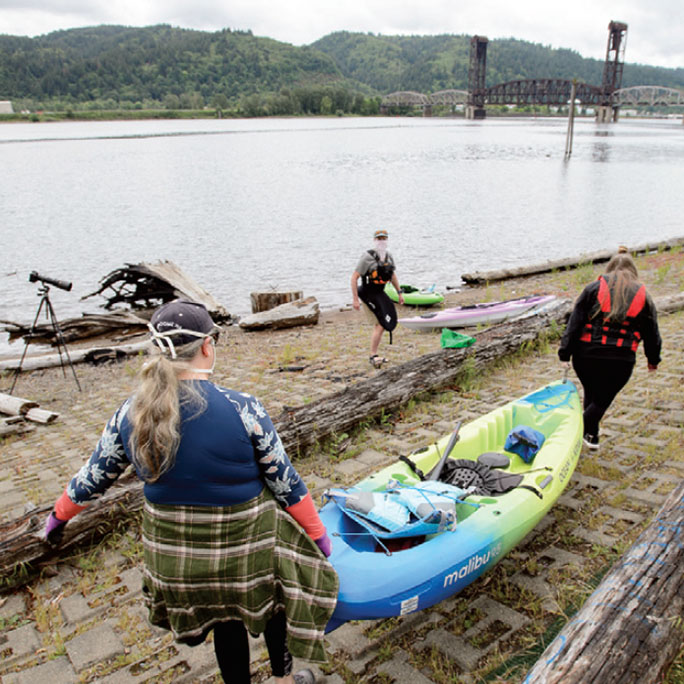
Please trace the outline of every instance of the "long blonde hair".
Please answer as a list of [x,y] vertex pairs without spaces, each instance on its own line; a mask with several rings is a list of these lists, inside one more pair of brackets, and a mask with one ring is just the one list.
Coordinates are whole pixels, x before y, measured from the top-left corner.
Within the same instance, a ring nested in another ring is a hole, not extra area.
[[[626,247],[621,246],[616,254],[608,262],[605,273],[613,276],[607,279],[610,285],[611,297],[611,311],[605,315],[605,320],[620,321],[624,319],[635,290],[640,285],[637,268]],[[595,314],[600,310],[600,305]]]
[[198,352],[205,340],[201,339],[176,348],[176,358],[172,359],[165,355],[153,344],[149,351],[151,357],[143,366],[139,375],[140,382],[133,399],[130,411],[132,430],[129,441],[129,448],[138,473],[147,482],[154,482],[174,465],[176,453],[180,443],[180,420],[181,406],[191,404],[195,409],[194,417],[200,414],[206,409],[206,400],[196,382],[180,382],[179,374],[190,369],[190,362]]

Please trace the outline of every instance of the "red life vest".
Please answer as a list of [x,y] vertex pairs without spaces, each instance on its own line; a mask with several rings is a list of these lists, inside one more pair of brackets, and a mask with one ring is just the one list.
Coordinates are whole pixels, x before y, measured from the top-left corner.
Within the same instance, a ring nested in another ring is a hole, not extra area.
[[606,321],[605,317],[611,312],[611,296],[609,284],[603,276],[599,276],[599,290],[597,295],[600,311],[593,320],[585,325],[584,331],[580,338],[581,342],[591,342],[609,346],[626,347],[636,352],[641,338],[639,331],[633,328],[634,320],[643,309],[646,302],[646,290],[644,285],[640,286],[633,295],[625,316],[625,320],[621,322],[613,321]]

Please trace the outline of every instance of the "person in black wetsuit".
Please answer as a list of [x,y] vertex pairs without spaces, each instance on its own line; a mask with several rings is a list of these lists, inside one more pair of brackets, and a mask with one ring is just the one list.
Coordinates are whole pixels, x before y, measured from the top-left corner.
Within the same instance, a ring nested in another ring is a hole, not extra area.
[[637,268],[626,248],[622,248],[608,263],[605,274],[585,287],[576,302],[560,344],[558,355],[562,363],[571,361],[584,390],[584,442],[591,449],[599,449],[599,423],[614,399],[630,378],[635,364],[638,345],[642,339],[649,371],[655,371],[659,363],[662,344],[657,322],[656,308],[644,285],[639,282]]
[[[353,309],[360,310],[360,299],[367,308],[374,326],[371,336],[370,361],[375,368],[379,368],[388,360],[378,355],[377,351],[384,329],[390,333],[390,345],[392,341],[392,332],[397,324],[397,316],[394,304],[384,291],[385,283],[392,282],[398,294],[399,303],[403,304],[404,300],[396,273],[395,263],[388,249],[388,234],[386,230],[377,230],[374,234],[374,248],[366,251],[361,257],[351,278],[351,287],[353,298]],[[359,287],[359,279],[363,280]]]

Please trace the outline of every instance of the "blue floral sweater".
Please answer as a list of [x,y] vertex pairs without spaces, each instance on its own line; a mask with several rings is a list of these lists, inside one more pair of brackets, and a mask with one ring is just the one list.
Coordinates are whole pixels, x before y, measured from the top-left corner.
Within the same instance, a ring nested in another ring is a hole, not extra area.
[[[181,440],[173,466],[155,482],[145,482],[144,497],[156,504],[221,506],[242,503],[258,496],[265,483],[284,507],[296,504],[307,494],[308,490],[289,460],[273,424],[262,404],[253,396],[224,388],[205,380],[198,383],[207,402],[206,409],[200,413],[188,406],[181,406]],[[142,480],[144,475],[133,459],[129,442],[132,427],[128,415],[132,400],[128,398],[119,408],[108,423],[91,457],[67,486],[67,495],[75,504],[84,505],[102,495],[132,463]]]

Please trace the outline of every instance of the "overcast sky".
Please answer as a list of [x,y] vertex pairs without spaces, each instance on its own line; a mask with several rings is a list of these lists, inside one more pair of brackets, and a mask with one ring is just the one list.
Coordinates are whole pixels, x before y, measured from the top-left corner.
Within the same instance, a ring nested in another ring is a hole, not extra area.
[[389,35],[406,34],[478,34],[490,38],[513,37],[554,47],[571,48],[586,57],[605,59],[609,22],[613,20],[628,23],[625,62],[684,68],[684,0],[507,0],[224,0],[50,0],[0,0],[0,34],[36,36],[60,29],[107,24],[142,26],[164,23],[179,27],[215,31],[224,28],[250,30],[255,34],[298,45],[308,44],[334,31],[343,30]]

